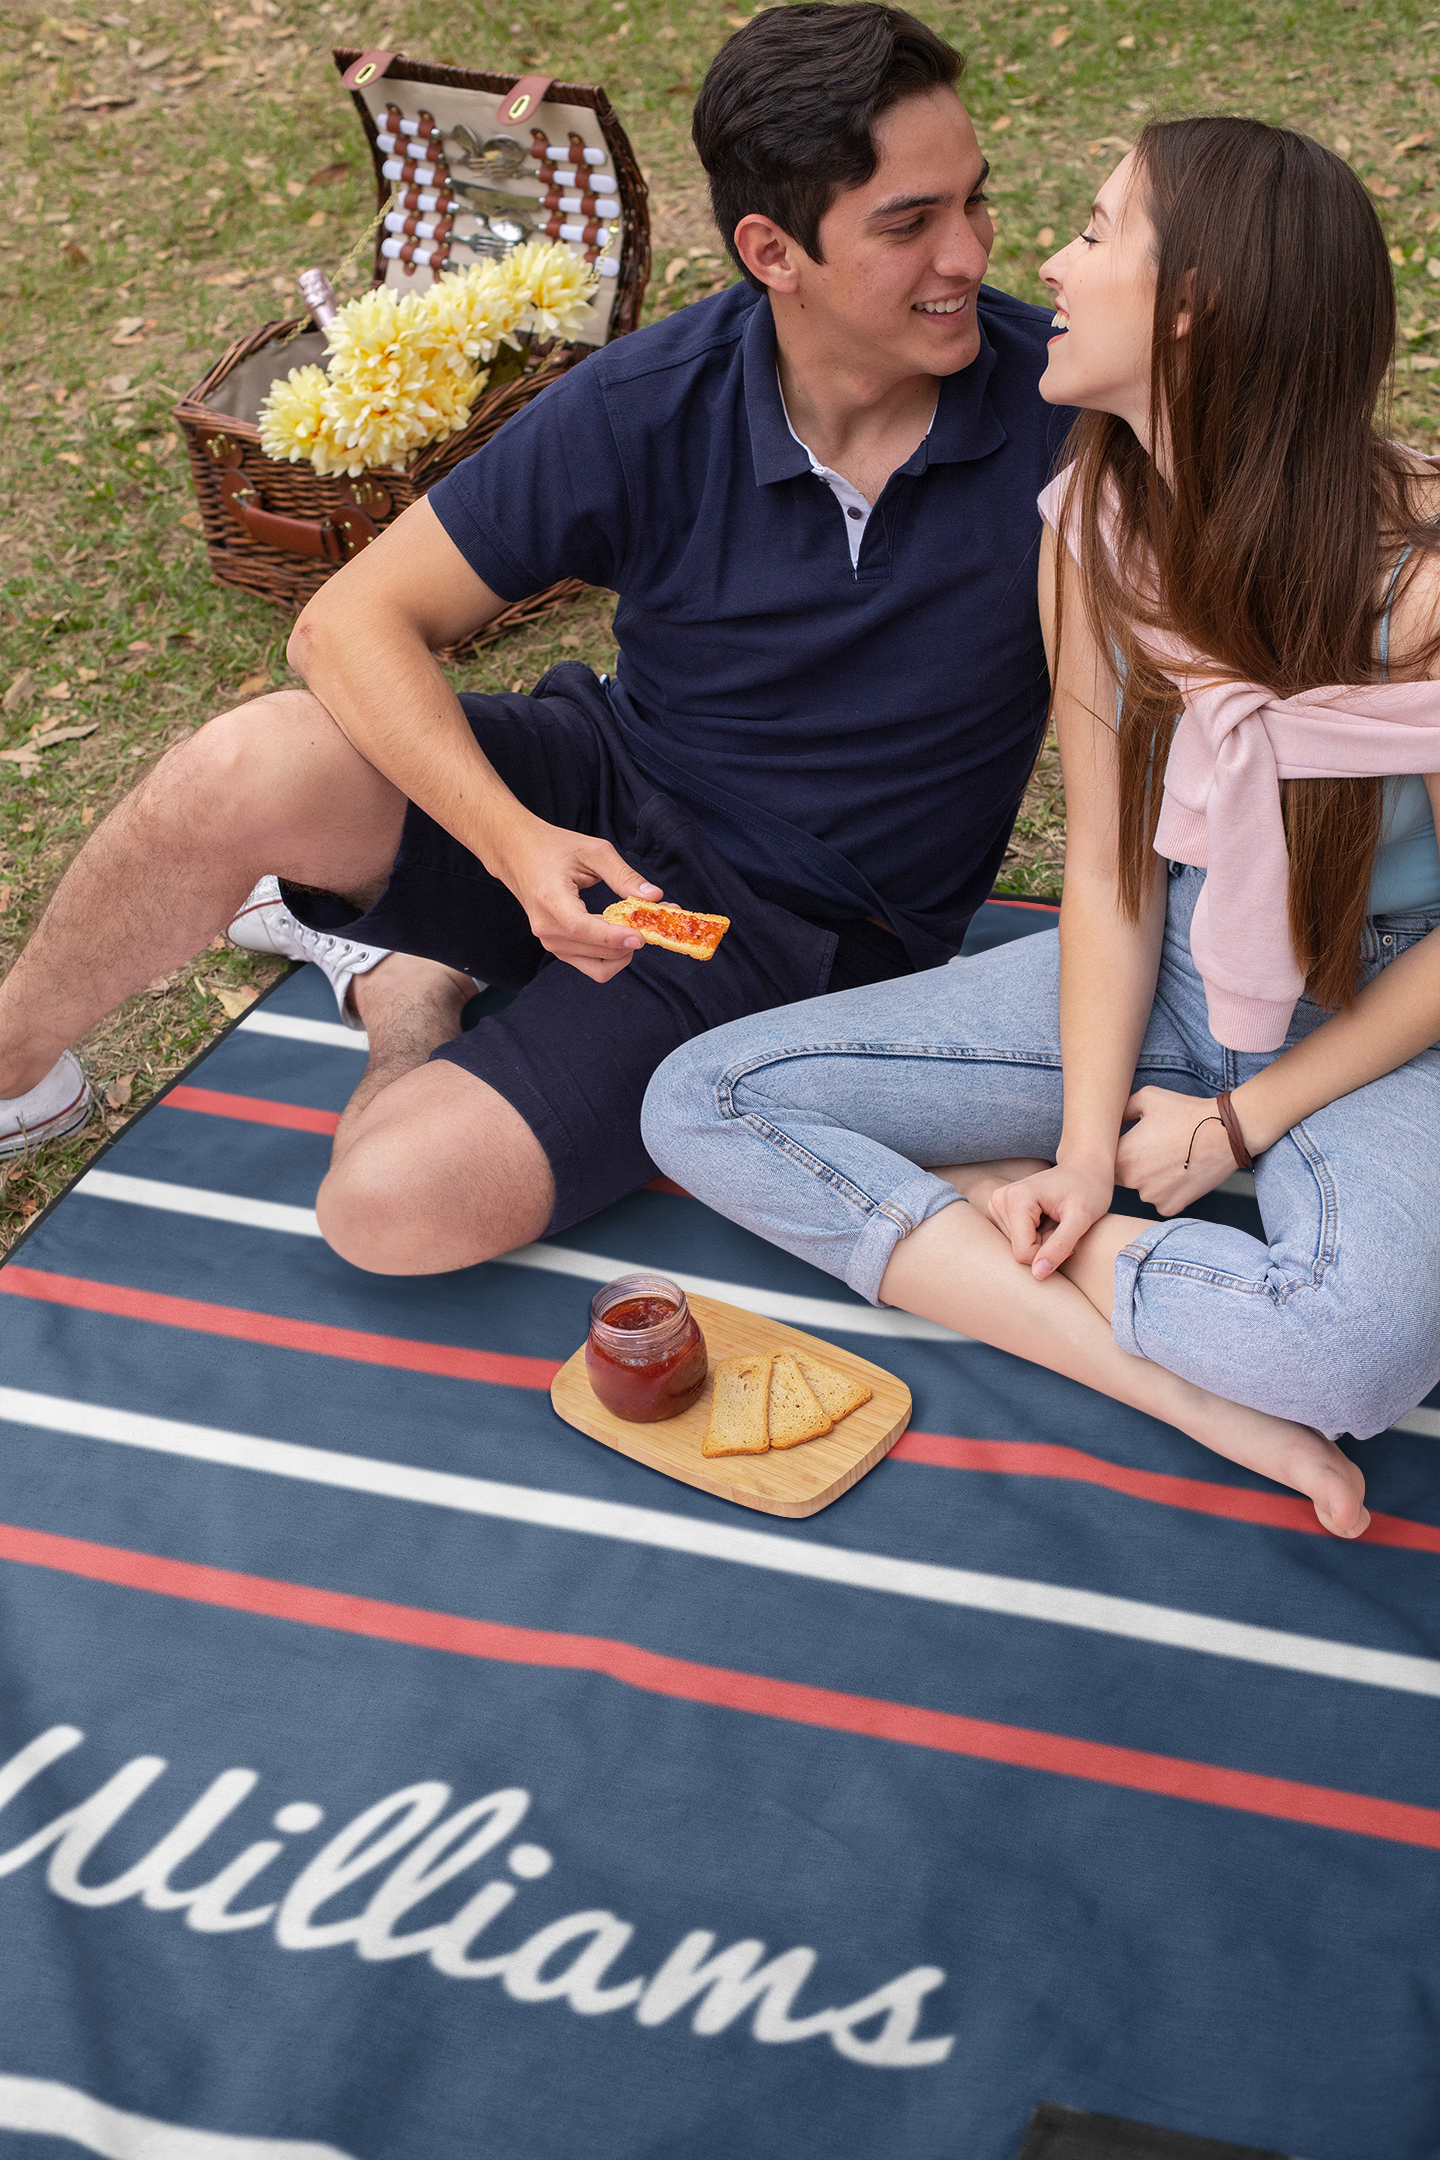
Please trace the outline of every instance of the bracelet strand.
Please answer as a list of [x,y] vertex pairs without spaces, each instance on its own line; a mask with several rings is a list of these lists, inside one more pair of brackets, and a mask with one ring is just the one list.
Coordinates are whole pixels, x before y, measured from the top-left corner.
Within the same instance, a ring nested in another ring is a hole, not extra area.
[[1226,1132],[1237,1167],[1243,1170],[1254,1170],[1255,1162],[1246,1145],[1232,1101],[1230,1090],[1223,1090],[1216,1097],[1218,1114]]

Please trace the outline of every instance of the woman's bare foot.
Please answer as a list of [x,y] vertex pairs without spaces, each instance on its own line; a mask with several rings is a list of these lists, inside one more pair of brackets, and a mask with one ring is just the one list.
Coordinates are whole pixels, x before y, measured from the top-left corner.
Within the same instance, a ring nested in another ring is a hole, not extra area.
[[1371,1520],[1364,1503],[1365,1482],[1361,1470],[1335,1443],[1307,1426],[1207,1396],[1204,1414],[1188,1427],[1194,1437],[1216,1452],[1310,1498],[1323,1529],[1338,1537],[1352,1539],[1361,1536]]

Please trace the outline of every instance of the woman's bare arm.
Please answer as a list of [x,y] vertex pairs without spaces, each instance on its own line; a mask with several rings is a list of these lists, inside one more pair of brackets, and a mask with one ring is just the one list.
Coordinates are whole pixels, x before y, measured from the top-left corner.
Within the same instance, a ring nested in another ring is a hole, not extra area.
[[[1440,1037],[1440,934],[1438,930],[1393,962],[1364,989],[1351,1007],[1337,1014],[1233,1092],[1232,1101],[1249,1151],[1257,1156],[1317,1110],[1398,1068]],[[1166,1215],[1181,1212],[1233,1172],[1234,1159],[1222,1128],[1214,1123],[1195,1130],[1196,1100],[1149,1088],[1130,1107],[1140,1118],[1121,1143],[1119,1175]],[[1406,661],[1406,651],[1421,656],[1440,622],[1440,558],[1424,560],[1397,605],[1392,626],[1392,680],[1434,679],[1440,662]],[[1440,828],[1440,774],[1425,776],[1432,807]],[[1194,1145],[1188,1172],[1182,1169],[1193,1133]]]
[[[1042,540],[1039,580],[1041,616],[1055,689],[1054,707],[1065,787],[1067,824],[1065,880],[1060,921],[1061,961],[1060,1021],[1064,1078],[1064,1124],[1055,1169],[1002,1188],[991,1203],[991,1217],[1011,1238],[1013,1251],[1041,1279],[1055,1272],[1090,1225],[1108,1210],[1113,1189],[1116,1147],[1155,990],[1165,910],[1165,881],[1157,859],[1138,925],[1128,922],[1119,909],[1117,873],[1118,800],[1115,673],[1097,646],[1082,606],[1072,558],[1062,550],[1062,573],[1066,580],[1057,650],[1054,586],[1057,541],[1047,525]],[[1044,1216],[1056,1225],[1042,1240]]]

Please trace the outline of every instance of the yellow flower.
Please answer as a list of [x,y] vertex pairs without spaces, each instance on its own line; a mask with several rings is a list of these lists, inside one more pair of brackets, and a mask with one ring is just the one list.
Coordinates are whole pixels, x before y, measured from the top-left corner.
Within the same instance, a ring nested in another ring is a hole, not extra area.
[[286,380],[274,382],[259,414],[262,450],[271,458],[296,462],[308,458],[321,473],[344,468],[331,463],[337,452],[322,405],[328,385],[326,374],[318,365],[291,370]]
[[454,373],[461,373],[475,360],[489,362],[502,343],[518,345],[514,334],[526,304],[499,262],[485,261],[463,271],[442,275],[419,300],[427,318],[425,335],[444,351],[446,363]]
[[531,332],[538,340],[567,339],[577,336],[599,283],[593,268],[559,242],[531,242],[514,248],[499,267],[523,309],[517,327]]
[[294,461],[307,457],[319,473],[359,475],[369,469],[401,463],[415,450],[464,428],[489,372],[475,363],[491,361],[502,343],[518,347],[518,332],[532,332],[540,341],[575,336],[599,281],[567,247],[546,241],[517,248],[502,262],[487,261],[439,278],[422,294],[375,288],[343,305],[330,327],[326,369],[293,370],[286,383],[275,383],[261,413],[262,443],[268,454]]

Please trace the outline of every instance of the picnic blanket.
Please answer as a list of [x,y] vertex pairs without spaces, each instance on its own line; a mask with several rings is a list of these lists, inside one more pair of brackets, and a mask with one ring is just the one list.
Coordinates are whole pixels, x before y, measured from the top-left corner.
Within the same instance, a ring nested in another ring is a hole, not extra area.
[[[1309,1505],[1088,1391],[898,1312],[883,1312],[670,1190],[648,1190],[499,1264],[417,1282],[364,1276],[328,1252],[311,1212],[332,1129],[362,1064],[320,977],[289,976],[91,1167],[0,1270],[0,2160],[87,2150],[129,2160],[1003,2160],[1027,2153],[1181,2152],[1171,2132],[1314,2160],[1429,2160],[1440,2148],[1440,1409],[1363,1447],[1375,1525],[1355,1546],[1321,1536]],[[797,1523],[742,1511],[609,1452],[556,1419],[547,1385],[584,1334],[594,1287],[639,1264],[843,1342],[895,1370],[914,1392],[914,1426],[887,1461],[823,1514]],[[975,942],[1049,927],[1044,910],[990,907]],[[1253,1223],[1243,1189],[1207,1204]],[[1087,2134],[1087,2115],[1138,2127]]]

